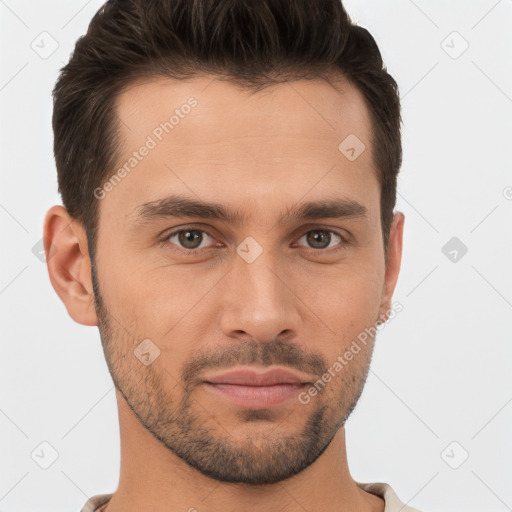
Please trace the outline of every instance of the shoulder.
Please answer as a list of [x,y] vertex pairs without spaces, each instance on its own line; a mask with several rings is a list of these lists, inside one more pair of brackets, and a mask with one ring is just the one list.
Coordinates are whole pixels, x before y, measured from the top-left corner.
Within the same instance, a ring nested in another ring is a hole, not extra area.
[[100,512],[100,508],[108,502],[112,496],[112,493],[108,494],[101,494],[93,496],[89,498],[80,512]]
[[356,482],[357,485],[365,491],[380,497],[385,501],[385,507],[384,512],[422,512],[417,509],[406,505],[402,502],[389,484],[382,482],[366,483]]

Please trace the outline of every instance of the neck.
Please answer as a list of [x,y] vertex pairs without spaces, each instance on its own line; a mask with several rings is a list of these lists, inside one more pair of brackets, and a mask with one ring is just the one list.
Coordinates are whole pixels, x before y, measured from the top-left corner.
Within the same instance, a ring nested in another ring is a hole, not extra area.
[[121,467],[119,485],[107,506],[106,512],[162,512],[195,511],[224,512],[228,510],[243,510],[247,512],[258,512],[262,510],[286,512],[302,512],[306,510],[321,510],[325,512],[338,512],[342,510],[356,510],[360,512],[384,512],[384,502],[381,498],[362,490],[350,476],[347,461],[344,428],[340,428],[323,454],[306,469],[290,478],[274,484],[257,486],[245,484],[220,482],[204,475],[184,462],[148,432],[135,416],[122,397],[118,393],[121,446]]

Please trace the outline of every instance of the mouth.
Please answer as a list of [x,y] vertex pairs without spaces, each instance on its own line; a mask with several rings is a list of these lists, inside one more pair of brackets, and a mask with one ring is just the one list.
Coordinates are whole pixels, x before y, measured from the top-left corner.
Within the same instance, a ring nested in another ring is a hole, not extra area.
[[204,384],[207,389],[218,396],[227,400],[240,407],[247,409],[259,409],[273,407],[284,403],[297,395],[303,389],[311,383],[305,378],[288,370],[281,368],[275,368],[264,372],[257,372],[251,369],[240,369],[213,376],[205,379]]

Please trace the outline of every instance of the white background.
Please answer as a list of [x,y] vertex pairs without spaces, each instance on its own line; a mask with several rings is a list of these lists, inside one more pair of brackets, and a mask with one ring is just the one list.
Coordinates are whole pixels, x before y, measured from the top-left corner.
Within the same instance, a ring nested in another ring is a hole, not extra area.
[[[512,294],[512,0],[449,1],[403,0],[349,0],[344,3],[351,17],[375,36],[389,70],[399,83],[402,98],[404,161],[399,182],[398,209],[406,214],[405,246],[402,270],[395,297],[405,308],[379,335],[367,386],[347,426],[349,466],[357,482],[389,482],[402,500],[424,512],[471,511],[501,512],[512,509],[512,346],[511,342]],[[31,250],[41,238],[44,212],[59,201],[52,150],[51,92],[59,70],[102,2],[0,0],[0,81],[1,157],[0,220],[2,232],[0,304],[2,327],[0,363],[0,512],[80,510],[89,496],[116,490],[119,468],[119,435],[114,388],[104,360],[97,328],[80,326],[72,321],[49,283],[46,267]],[[60,454],[48,469],[42,469],[30,455],[45,440]],[[441,249],[454,236],[469,249],[453,263]],[[58,42],[57,50],[44,60],[32,49],[31,43],[52,47],[45,30]]]

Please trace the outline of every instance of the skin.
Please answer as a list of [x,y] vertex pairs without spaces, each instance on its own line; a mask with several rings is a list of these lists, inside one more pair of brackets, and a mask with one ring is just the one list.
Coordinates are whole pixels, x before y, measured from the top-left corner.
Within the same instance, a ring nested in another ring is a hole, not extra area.
[[[107,363],[116,386],[121,438],[121,469],[119,485],[106,510],[110,512],[209,510],[214,511],[384,511],[384,500],[359,488],[350,474],[347,461],[344,424],[363,390],[375,341],[372,337],[356,356],[306,405],[295,397],[275,407],[246,409],[207,389],[201,379],[237,367],[263,370],[269,367],[285,367],[314,383],[350,346],[359,333],[387,318],[400,267],[404,215],[396,211],[391,228],[387,264],[385,260],[380,217],[380,188],[371,153],[371,121],[361,93],[346,80],[336,89],[322,79],[281,84],[254,94],[232,84],[204,75],[186,81],[158,78],[132,84],[117,99],[122,145],[121,165],[173,111],[193,96],[198,104],[100,202],[99,228],[94,271],[100,294],[95,298],[85,230],[61,205],[50,208],[45,219],[46,250],[58,249],[47,261],[51,282],[71,317],[80,324],[99,326]],[[142,222],[137,216],[139,206],[174,194],[215,203],[246,215],[240,224],[208,218],[159,216]],[[340,199],[355,201],[366,208],[365,215],[282,222],[284,211],[306,201]],[[337,147],[350,134],[356,134],[367,148],[355,161],[349,161]],[[235,251],[249,235],[263,248],[259,257],[250,263]],[[158,357],[145,366],[133,352],[147,338],[160,350]],[[175,229],[193,229],[198,240],[166,236]]]

